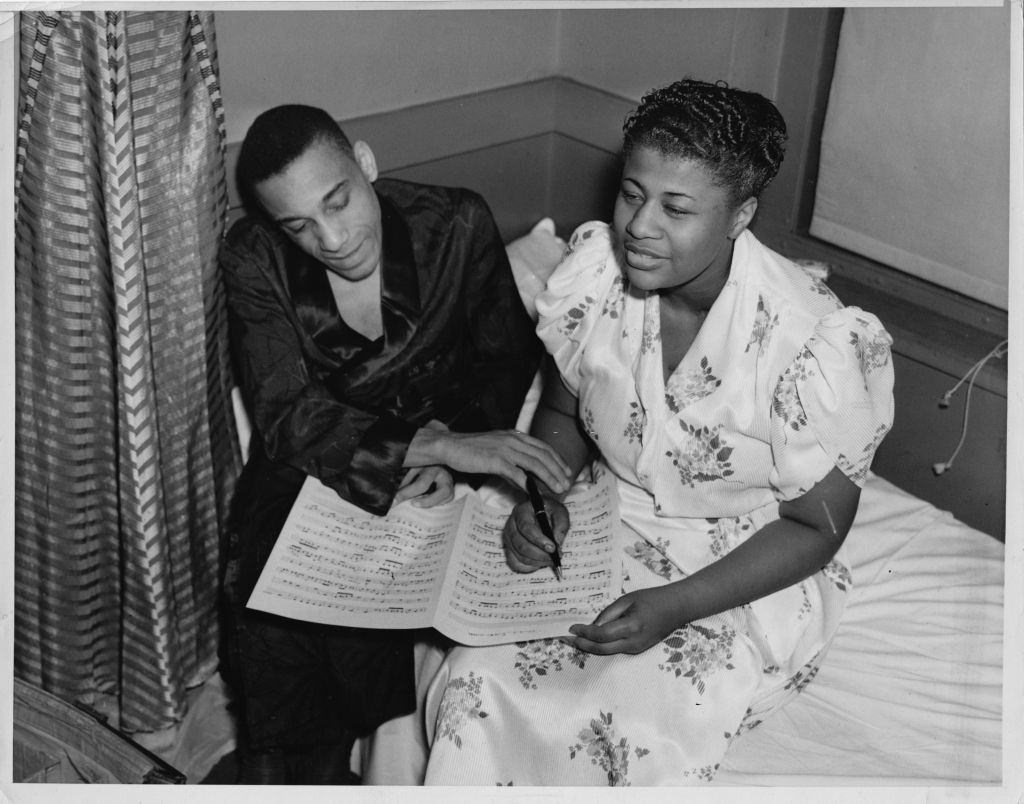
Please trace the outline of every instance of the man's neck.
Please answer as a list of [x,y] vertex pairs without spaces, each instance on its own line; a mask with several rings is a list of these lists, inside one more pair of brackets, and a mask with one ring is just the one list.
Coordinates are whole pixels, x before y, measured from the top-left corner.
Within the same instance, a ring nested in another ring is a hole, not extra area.
[[357,281],[351,281],[328,271],[328,277],[337,308],[342,319],[351,328],[371,341],[380,337],[383,333],[383,324],[381,306],[381,271],[379,266],[370,275]]

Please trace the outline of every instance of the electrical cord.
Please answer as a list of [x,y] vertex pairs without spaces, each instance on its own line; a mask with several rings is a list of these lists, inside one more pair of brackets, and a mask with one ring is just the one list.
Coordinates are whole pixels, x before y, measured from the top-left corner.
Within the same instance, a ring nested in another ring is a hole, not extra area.
[[938,402],[938,406],[943,409],[948,408],[952,397],[965,381],[968,383],[960,438],[951,456],[946,461],[933,464],[932,469],[936,476],[941,475],[952,468],[956,457],[966,440],[970,408],[971,394],[978,375],[989,360],[1004,357],[1008,351],[1008,340],[1004,340],[973,365],[953,387],[945,392]]

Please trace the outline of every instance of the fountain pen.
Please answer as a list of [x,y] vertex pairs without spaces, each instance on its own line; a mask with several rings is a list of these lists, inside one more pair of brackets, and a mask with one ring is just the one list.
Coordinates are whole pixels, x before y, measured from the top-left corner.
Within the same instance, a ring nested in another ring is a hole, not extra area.
[[552,524],[543,498],[538,488],[536,480],[531,474],[527,473],[526,478],[526,487],[535,518],[543,534],[553,542],[555,546],[551,555],[552,561],[552,568],[557,579],[562,581],[561,564],[561,557],[558,543],[554,536]]

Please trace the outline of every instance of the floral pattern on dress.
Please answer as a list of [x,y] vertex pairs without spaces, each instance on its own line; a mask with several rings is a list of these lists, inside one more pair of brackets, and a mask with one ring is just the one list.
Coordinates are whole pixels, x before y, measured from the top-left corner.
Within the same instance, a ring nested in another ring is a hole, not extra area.
[[719,763],[714,764],[688,770],[683,773],[684,778],[696,777],[699,781],[709,782],[713,781],[715,775],[719,767]]
[[840,561],[833,559],[821,570],[826,579],[835,587],[841,591],[849,591],[852,587],[852,574],[848,567]]
[[665,393],[666,404],[673,413],[677,413],[687,406],[712,394],[721,384],[722,380],[715,376],[707,357],[703,356],[699,363],[699,367],[682,372],[676,372],[670,376]]
[[657,304],[656,299],[648,298],[647,303],[649,305],[646,309],[643,324],[643,328],[640,345],[640,354],[646,354],[651,353],[654,349],[656,344],[660,342],[661,338],[660,329],[660,319],[658,315],[652,314],[650,304]]
[[730,741],[743,734],[759,726],[763,721],[763,717],[759,714],[755,713],[753,709],[748,707],[740,724],[730,738]]
[[468,677],[459,677],[449,680],[446,686],[438,718],[438,738],[447,738],[461,749],[462,745],[460,731],[470,718],[485,718],[489,715],[482,710],[481,688],[483,678],[470,671]]
[[697,427],[688,424],[681,420],[676,420],[685,437],[682,446],[666,453],[678,471],[682,483],[693,488],[696,484],[727,478],[734,473],[729,459],[733,450],[720,436],[721,425]]
[[662,642],[663,651],[668,657],[658,664],[659,669],[683,678],[689,678],[700,694],[704,694],[708,679],[722,670],[733,670],[732,649],[737,633],[733,628],[725,627],[719,632],[698,623],[690,623],[674,632]]
[[640,442],[642,438],[643,427],[645,422],[645,415],[638,402],[632,401],[629,405],[629,418],[622,436],[626,439],[627,443]]
[[798,621],[802,621],[813,612],[813,605],[808,590],[808,586],[806,582],[800,582],[799,587],[802,597],[801,605],[797,613],[797,617]]
[[746,539],[753,527],[749,517],[734,517],[730,518],[712,519],[708,520],[712,525],[708,532],[710,538],[709,551],[713,559],[721,558],[732,550]]
[[779,323],[779,318],[777,314],[773,315],[766,304],[764,297],[759,294],[752,333],[744,352],[749,352],[751,347],[756,345],[758,354],[763,354],[770,340],[772,333]]
[[588,406],[583,405],[581,418],[584,428],[591,439],[595,442],[599,442],[599,436],[595,424],[595,416],[593,410]]
[[649,569],[652,573],[668,580],[672,580],[673,576],[682,579],[683,575],[666,555],[668,545],[665,539],[656,539],[654,543],[639,538],[631,545],[624,549],[625,553]]
[[594,235],[595,231],[592,227],[582,231],[578,230],[573,232],[567,245],[562,259],[564,260],[569,256],[575,253],[580,246]]
[[820,669],[820,656],[816,654],[815,657],[803,665],[787,682],[784,689],[793,691],[798,693],[803,691],[818,673]]
[[582,322],[586,316],[587,311],[595,304],[596,300],[590,296],[585,296],[583,300],[568,310],[565,314],[559,327],[559,331],[569,339]]
[[537,689],[536,677],[546,676],[551,672],[558,672],[569,666],[574,666],[583,670],[588,655],[558,638],[546,638],[516,643],[515,668],[519,673],[519,681],[525,689]]
[[837,306],[841,306],[841,302],[839,298],[824,281],[815,277],[811,277],[811,288],[814,292],[827,298],[835,302]]
[[[891,339],[887,334],[865,337],[861,332],[850,330],[850,342],[853,346],[863,373],[867,374],[888,365],[890,357],[890,345]],[[866,329],[870,326],[868,322],[858,317],[856,320]]]
[[[793,696],[802,692],[818,673],[827,647],[816,652],[794,675],[789,678],[784,686],[764,700],[747,708],[739,726],[731,735],[726,733],[725,738],[730,741],[760,725],[764,719]],[[771,666],[765,666],[765,672],[778,672],[779,667]]]
[[803,429],[807,424],[807,416],[799,397],[797,386],[798,382],[806,380],[814,374],[809,364],[813,356],[809,349],[805,346],[794,362],[784,373],[777,384],[772,405],[773,414],[780,419],[784,424],[797,431]]
[[888,432],[889,428],[887,424],[882,424],[877,427],[871,441],[862,450],[860,455],[852,458],[841,452],[836,458],[836,464],[854,483],[861,484],[866,480],[875,451]]
[[624,737],[616,739],[616,734],[612,724],[612,713],[600,711],[598,718],[591,720],[589,726],[582,729],[578,734],[579,742],[569,747],[570,760],[574,760],[579,753],[588,756],[592,764],[600,767],[606,774],[609,786],[631,786],[628,778],[630,755],[634,755],[638,759],[650,753],[648,748],[637,747],[631,750],[628,740]]
[[618,318],[624,305],[625,291],[625,283],[624,278],[620,273],[613,281],[603,306],[602,311],[602,315],[613,319]]

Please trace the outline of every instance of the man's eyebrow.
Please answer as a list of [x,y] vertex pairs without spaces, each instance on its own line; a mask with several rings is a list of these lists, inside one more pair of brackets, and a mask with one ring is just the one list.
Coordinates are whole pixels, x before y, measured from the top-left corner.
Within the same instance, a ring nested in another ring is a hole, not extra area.
[[[322,196],[321,203],[325,202],[343,188],[348,183],[348,179],[342,179]],[[283,216],[275,219],[277,223],[282,224],[304,220],[306,216]]]

